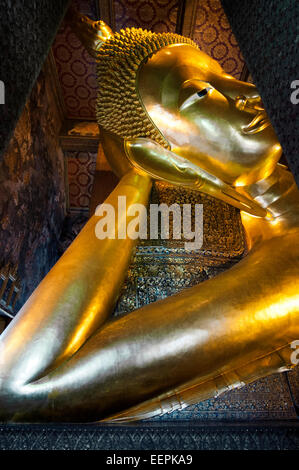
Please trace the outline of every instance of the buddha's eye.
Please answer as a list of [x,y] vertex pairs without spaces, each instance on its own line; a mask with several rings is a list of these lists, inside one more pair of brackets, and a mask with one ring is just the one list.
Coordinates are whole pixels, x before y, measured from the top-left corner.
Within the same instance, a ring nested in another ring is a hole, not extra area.
[[208,87],[201,90],[202,91],[197,92],[198,97],[202,97],[206,95],[208,92],[209,88]]
[[194,93],[186,99],[185,100],[180,107],[180,111],[184,110],[186,107],[190,106],[199,101],[203,99],[209,92],[212,88],[211,86],[206,86],[208,87],[203,88],[195,93]]

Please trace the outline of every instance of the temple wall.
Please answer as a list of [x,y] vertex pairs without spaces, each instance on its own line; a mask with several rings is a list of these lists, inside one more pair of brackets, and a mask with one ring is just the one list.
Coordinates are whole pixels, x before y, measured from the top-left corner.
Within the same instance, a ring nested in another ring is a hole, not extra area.
[[18,265],[18,272],[21,282],[21,294],[17,306],[21,306],[55,262],[57,258],[57,244],[61,231],[66,209],[66,198],[64,160],[63,154],[58,141],[58,135],[61,123],[54,97],[50,78],[42,71],[39,76],[16,127],[15,131],[0,165],[0,266],[8,263],[14,266]]
[[201,50],[216,60],[223,67],[224,71],[234,76],[239,80],[245,63],[240,49],[222,6],[220,0],[206,0],[197,2],[195,25],[192,36],[192,39],[197,43]]

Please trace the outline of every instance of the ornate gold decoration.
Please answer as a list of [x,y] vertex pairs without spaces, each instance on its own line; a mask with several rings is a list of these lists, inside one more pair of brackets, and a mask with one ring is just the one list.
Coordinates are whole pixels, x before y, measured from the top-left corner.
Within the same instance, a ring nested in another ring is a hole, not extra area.
[[87,16],[81,15],[75,7],[71,6],[67,13],[66,17],[71,27],[75,32],[84,46],[92,57],[97,58],[98,51],[104,43],[106,41],[113,35],[111,28],[103,21],[93,21],[89,18]]
[[72,135],[72,136],[76,135],[83,136],[94,136],[98,137],[99,135],[99,129],[97,123],[88,121],[86,122],[80,122],[75,124],[73,128],[68,131],[68,135]]

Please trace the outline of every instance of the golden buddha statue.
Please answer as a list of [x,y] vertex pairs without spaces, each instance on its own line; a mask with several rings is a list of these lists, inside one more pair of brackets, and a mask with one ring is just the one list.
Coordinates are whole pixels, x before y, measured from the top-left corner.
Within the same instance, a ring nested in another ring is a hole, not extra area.
[[119,296],[136,240],[127,236],[100,240],[95,233],[100,216],[94,215],[28,300],[15,319],[0,337],[0,419],[11,421],[99,421],[122,422],[149,417],[184,407],[265,376],[292,368],[292,343],[299,339],[299,194],[292,175],[279,162],[281,148],[256,89],[252,84],[240,82],[224,72],[218,63],[202,52],[190,39],[169,33],[157,34],[133,28],[115,34],[102,22],[94,22],[73,12],[71,21],[79,37],[98,62],[99,92],[97,115],[106,156],[121,180],[106,202],[114,207],[120,224],[124,215],[118,212],[118,196],[126,196],[127,208],[132,204],[147,205],[153,180],[158,180],[204,192],[239,208],[247,238],[249,252],[238,264],[210,280],[115,319],[109,319]]

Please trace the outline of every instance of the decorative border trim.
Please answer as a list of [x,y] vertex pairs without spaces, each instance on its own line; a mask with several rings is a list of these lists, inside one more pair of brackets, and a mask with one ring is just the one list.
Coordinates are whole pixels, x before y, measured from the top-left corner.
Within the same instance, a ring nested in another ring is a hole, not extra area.
[[240,423],[236,424],[218,423],[204,423],[200,424],[189,422],[170,423],[165,421],[162,423],[140,424],[132,426],[106,425],[97,424],[83,425],[44,425],[4,424],[0,425],[0,450],[294,450],[299,448],[299,422],[284,422],[256,424]]

